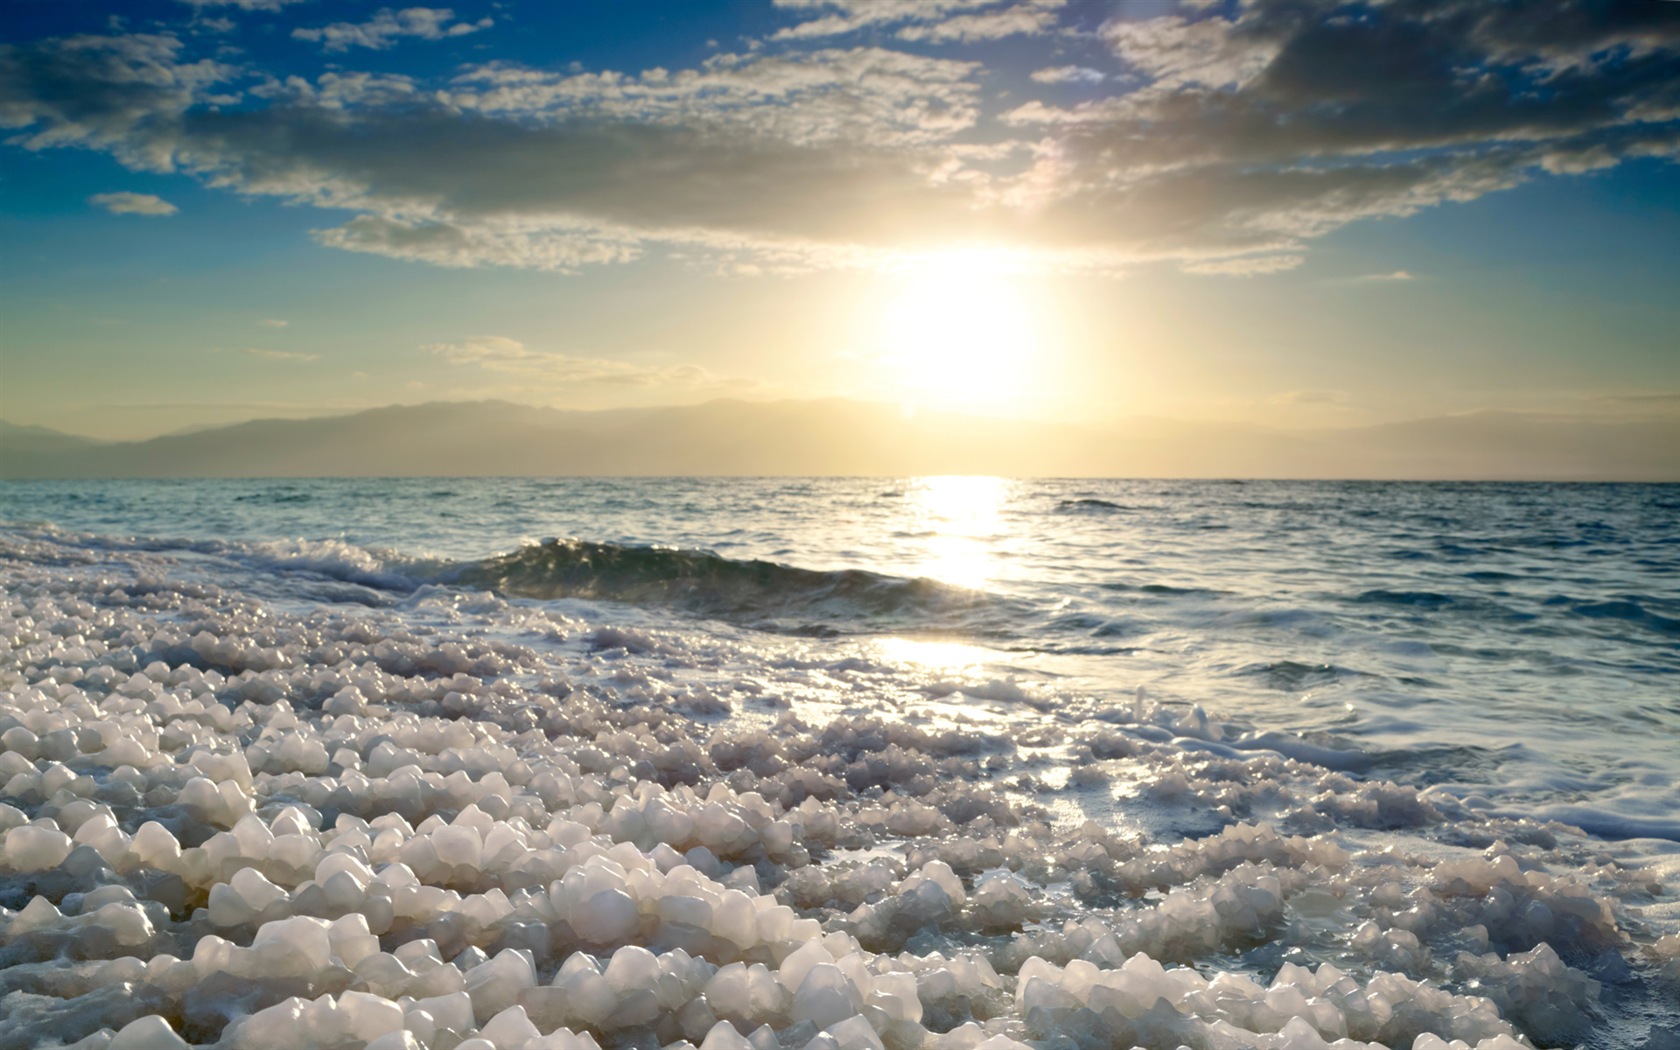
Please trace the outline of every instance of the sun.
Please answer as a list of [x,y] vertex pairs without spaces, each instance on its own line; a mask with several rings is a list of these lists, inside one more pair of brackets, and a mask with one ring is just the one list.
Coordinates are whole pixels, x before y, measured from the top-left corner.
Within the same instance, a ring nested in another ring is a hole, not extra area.
[[891,272],[892,289],[881,304],[874,336],[876,356],[886,380],[906,406],[998,413],[1021,408],[1034,382],[1034,367],[1042,352],[1046,317],[1034,290],[1035,282],[1022,258],[1006,249],[963,248],[918,255]]

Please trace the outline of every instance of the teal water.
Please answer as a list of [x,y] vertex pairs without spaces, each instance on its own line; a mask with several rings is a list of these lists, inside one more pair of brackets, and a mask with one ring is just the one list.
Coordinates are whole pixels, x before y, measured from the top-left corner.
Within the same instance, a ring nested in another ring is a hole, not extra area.
[[1680,837],[1680,486],[929,479],[490,479],[12,482],[0,489],[0,515],[10,533],[41,533],[86,549],[150,550],[221,584],[291,603],[390,605],[420,587],[497,590],[520,600],[584,604],[745,638],[793,635],[838,646],[871,640],[892,654],[911,685],[938,685],[956,660],[984,680],[1012,683],[1053,703],[1136,695],[1205,712],[1274,745],[1353,772],[1446,789],[1489,811],[1564,819],[1606,837]]

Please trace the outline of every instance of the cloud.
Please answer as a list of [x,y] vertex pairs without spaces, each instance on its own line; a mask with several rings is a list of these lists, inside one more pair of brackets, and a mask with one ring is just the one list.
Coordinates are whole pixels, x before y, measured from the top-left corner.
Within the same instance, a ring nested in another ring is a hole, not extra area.
[[103,208],[113,214],[122,215],[164,216],[176,214],[179,208],[157,196],[124,191],[98,194],[89,197],[89,203]]
[[288,326],[288,321],[280,319],[263,319],[256,322],[259,326],[271,328],[284,328]]
[[1226,15],[1115,19],[1099,35],[1143,85],[1073,107],[1030,101],[1003,115],[1006,122],[1044,135],[1037,180],[1055,187],[1042,212],[1045,224],[1135,230],[1145,244],[1210,251],[1301,250],[1305,241],[1360,219],[1408,215],[1444,202],[1469,200],[1523,183],[1539,174],[1587,171],[1635,158],[1680,156],[1680,128],[1668,107],[1680,102],[1680,7],[1669,5],[1598,5],[1566,0],[1549,8],[1546,19],[1524,18],[1514,9],[1465,1],[1433,4],[1350,5],[1329,19],[1309,4],[1258,3]]
[[233,7],[248,12],[276,12],[289,5],[304,2],[304,0],[181,0],[181,2],[188,4],[196,9],[211,7]]
[[1104,73],[1095,69],[1074,65],[1038,69],[1029,75],[1033,82],[1050,84],[1080,83],[1095,84],[1107,79]]
[[1248,276],[1272,274],[1295,269],[1305,261],[1300,255],[1262,255],[1258,256],[1188,262],[1180,266],[1184,272],[1203,275]]
[[1313,405],[1326,406],[1341,406],[1350,402],[1350,396],[1346,391],[1334,389],[1304,389],[1281,393],[1267,400],[1269,404]]
[[1680,404],[1680,392],[1657,392],[1653,393],[1611,395],[1590,395],[1588,399],[1601,402],[1620,404]]
[[499,336],[475,336],[461,342],[425,345],[421,348],[455,365],[474,365],[490,371],[516,375],[557,385],[575,386],[594,385],[646,387],[664,385],[701,386],[733,385],[719,379],[700,366],[691,364],[657,367],[532,350],[519,341]]
[[1028,0],[997,11],[957,15],[942,20],[906,26],[895,34],[902,40],[942,43],[956,41],[967,42],[998,39],[1018,35],[1035,36],[1050,32],[1057,23],[1057,9],[1064,6],[1065,0]]
[[771,40],[793,40],[833,36],[902,23],[938,20],[953,14],[996,5],[1000,0],[775,0],[775,6],[785,10],[827,12],[819,17],[780,30],[772,36]]
[[253,348],[243,350],[244,354],[259,359],[284,362],[305,363],[319,360],[319,354],[304,353]]
[[[1073,65],[1038,71],[1045,96],[997,104],[999,77],[961,49],[1013,20],[1054,29],[1055,6],[979,0],[783,0],[801,20],[755,51],[713,55],[691,68],[557,72],[504,62],[460,67],[446,77],[336,70],[308,80],[201,58],[170,33],[68,37],[0,48],[0,122],[23,149],[98,149],[134,171],[188,174],[213,187],[334,210],[334,225],[314,232],[321,245],[452,267],[511,266],[566,272],[664,254],[733,274],[879,265],[926,246],[954,242],[1011,246],[1046,265],[1110,272],[1155,262],[1210,275],[1274,273],[1300,264],[1313,239],[1357,221],[1399,217],[1548,178],[1598,170],[1639,158],[1680,159],[1680,4],[1599,5],[1559,0],[1542,20],[1471,0],[1345,4],[1329,17],[1319,5],[1284,2],[1178,10],[1122,6],[1094,39],[1110,52],[1115,72]],[[441,37],[469,25],[438,9],[417,8],[309,31],[326,47],[382,47],[396,37],[372,25]],[[936,57],[883,46],[819,47],[845,31],[949,45]],[[1100,84],[1074,105],[1056,83]]]
[[1347,279],[1353,282],[1366,283],[1404,282],[1415,280],[1415,276],[1407,270],[1397,270],[1383,274],[1365,274]]
[[336,23],[316,28],[298,27],[291,34],[294,39],[319,42],[326,52],[341,52],[357,46],[381,51],[390,47],[401,37],[411,37],[433,41],[469,34],[493,26],[493,19],[486,17],[473,22],[454,21],[453,10],[416,7],[393,12],[390,8],[382,9],[369,21],[361,23]]

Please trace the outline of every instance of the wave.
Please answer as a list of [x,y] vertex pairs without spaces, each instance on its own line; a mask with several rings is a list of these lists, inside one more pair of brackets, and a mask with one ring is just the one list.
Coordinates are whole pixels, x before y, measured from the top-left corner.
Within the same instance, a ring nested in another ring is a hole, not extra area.
[[1135,508],[1097,498],[1072,498],[1060,500],[1056,509],[1062,512],[1110,512],[1130,510]]
[[1626,598],[1616,600],[1575,604],[1571,610],[1575,615],[1589,618],[1616,620],[1638,625],[1666,635],[1680,635],[1680,620],[1653,613],[1637,602]]
[[[761,560],[734,560],[709,551],[567,539],[551,540],[456,568],[439,582],[485,588],[511,596],[540,599],[572,598],[673,606],[712,617],[760,624],[785,618],[875,621],[874,625],[969,626],[1001,603],[991,595],[923,578],[905,578],[856,569],[820,571]],[[816,629],[807,622],[788,628],[802,634]]]

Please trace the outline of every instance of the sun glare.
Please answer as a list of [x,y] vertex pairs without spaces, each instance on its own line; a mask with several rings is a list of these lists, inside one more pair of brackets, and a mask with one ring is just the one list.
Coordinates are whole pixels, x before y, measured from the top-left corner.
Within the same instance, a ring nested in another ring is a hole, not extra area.
[[926,537],[921,560],[916,569],[919,575],[975,589],[984,588],[996,572],[996,534],[1002,527],[1001,512],[1012,485],[1003,478],[980,476],[941,476],[916,479],[906,501],[913,517],[907,528]]
[[1008,250],[969,248],[917,256],[894,273],[895,289],[881,307],[875,339],[879,362],[906,406],[996,412],[1021,407],[1041,345],[1044,319],[1022,260]]

